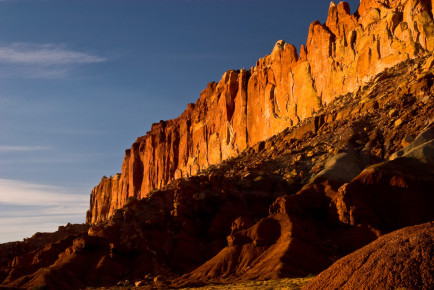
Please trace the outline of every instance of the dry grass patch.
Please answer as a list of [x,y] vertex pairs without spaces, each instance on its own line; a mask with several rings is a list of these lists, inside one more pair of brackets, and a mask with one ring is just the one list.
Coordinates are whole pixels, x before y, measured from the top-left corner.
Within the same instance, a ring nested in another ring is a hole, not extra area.
[[232,289],[239,290],[250,289],[273,290],[271,289],[291,290],[300,289],[314,278],[316,276],[309,276],[302,278],[288,278],[275,280],[259,281],[251,281],[239,283],[230,284],[212,285],[208,285],[203,287],[193,288],[182,288],[182,290],[192,289],[199,290],[215,290]]

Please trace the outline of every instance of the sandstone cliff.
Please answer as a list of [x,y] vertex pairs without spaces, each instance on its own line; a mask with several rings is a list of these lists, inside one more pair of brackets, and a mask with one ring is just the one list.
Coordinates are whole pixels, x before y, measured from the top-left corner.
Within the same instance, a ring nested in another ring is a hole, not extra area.
[[307,44],[302,45],[298,54],[295,47],[282,41],[278,41],[271,53],[258,61],[250,70],[227,71],[218,83],[210,83],[202,92],[196,104],[190,104],[182,115],[175,119],[154,124],[146,135],[137,139],[130,149],[126,150],[121,173],[109,178],[103,178],[98,186],[93,189],[91,196],[90,209],[87,215],[87,223],[94,223],[105,220],[126,203],[129,197],[144,198],[152,190],[161,188],[175,179],[195,175],[209,166],[238,155],[245,149],[309,118],[329,104],[337,97],[357,90],[384,69],[434,49],[433,0],[362,0],[359,9],[351,16],[348,3],[331,3],[326,23],[314,22],[310,25]]
[[[153,191],[144,199],[129,198],[125,205],[104,221],[92,225],[61,228],[55,234],[38,234],[27,241],[0,245],[0,289],[82,289],[86,288],[141,285],[153,289],[165,289],[254,279],[258,280],[314,274],[323,270],[339,258],[356,250],[387,233],[401,228],[434,220],[434,56],[429,54],[405,61],[380,73],[360,90],[339,97],[315,116],[245,150],[238,156],[209,167],[195,176],[175,180],[160,190]],[[419,249],[425,249],[431,240],[412,239],[401,256],[395,254],[396,247],[386,245],[395,240],[386,237],[355,256],[355,264],[343,262],[347,266],[341,277],[335,267],[319,277],[337,277],[329,285],[349,281],[349,285],[358,285],[356,279],[346,279],[364,259],[364,253],[374,253],[376,259],[365,263],[356,276],[368,280],[372,273],[379,273],[378,285],[387,288],[375,262],[381,260],[384,266],[394,270],[408,252],[416,271],[403,271],[408,283],[397,283],[401,272],[388,273],[391,287],[420,288],[432,280],[421,281],[418,274],[432,273],[431,252],[421,255]],[[101,190],[110,193],[120,178],[119,174],[103,184]],[[402,233],[412,235],[413,230]]]

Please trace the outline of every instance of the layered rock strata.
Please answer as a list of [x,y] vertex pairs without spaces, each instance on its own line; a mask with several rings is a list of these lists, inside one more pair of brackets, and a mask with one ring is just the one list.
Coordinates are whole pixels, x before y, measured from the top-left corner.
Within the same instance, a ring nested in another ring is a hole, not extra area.
[[[31,243],[31,248],[24,242],[0,246],[0,288],[16,288],[80,289],[88,287],[141,284],[153,289],[201,285],[209,283],[228,283],[240,280],[303,276],[321,271],[341,257],[364,246],[382,235],[400,228],[434,220],[434,117],[434,55],[408,60],[379,74],[357,92],[338,97],[318,115],[249,148],[238,156],[209,167],[196,176],[176,180],[161,190],[154,190],[144,199],[129,198],[126,204],[105,221],[72,231],[61,230],[50,237],[51,243],[46,243],[48,236]],[[399,261],[383,252],[385,265],[391,265],[393,270]],[[431,256],[416,257],[428,269]],[[417,278],[418,270],[406,273]],[[414,239],[409,246],[417,246],[419,241]],[[345,174],[341,174],[343,169],[350,169]]]
[[146,135],[137,139],[130,149],[126,150],[121,173],[109,178],[103,178],[98,186],[93,189],[87,220],[88,224],[104,220],[125,204],[129,197],[144,198],[152,190],[161,188],[175,179],[195,175],[209,166],[238,155],[245,149],[305,120],[329,104],[338,96],[355,91],[384,69],[434,49],[434,29],[432,0],[396,0],[392,1],[362,0],[359,9],[351,16],[348,3],[331,3],[326,24],[314,21],[310,26],[306,45],[302,45],[298,54],[295,47],[282,41],[277,42],[271,54],[261,59],[249,70],[229,70],[218,83],[211,82],[202,92],[196,104],[189,104],[185,112],[175,119],[154,124]]

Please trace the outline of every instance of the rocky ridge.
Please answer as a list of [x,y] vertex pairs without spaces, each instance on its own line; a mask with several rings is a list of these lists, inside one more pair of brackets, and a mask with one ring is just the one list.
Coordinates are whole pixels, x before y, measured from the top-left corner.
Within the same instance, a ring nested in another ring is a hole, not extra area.
[[[430,51],[430,29],[432,21],[432,3],[428,1],[363,1],[355,15],[349,15],[347,3],[331,4],[326,26],[315,22],[311,25],[308,42],[288,71],[281,74],[282,78],[290,76],[293,70],[304,67],[310,78],[294,82],[294,92],[301,83],[298,111],[313,93],[320,105],[308,114],[294,119],[281,117],[282,110],[269,115],[271,95],[274,103],[288,80],[276,83],[276,75],[289,68],[281,58],[296,49],[279,41],[272,54],[259,61],[255,69],[226,72],[223,84],[210,84],[196,104],[191,106],[177,119],[159,123],[145,136],[140,138],[126,154],[121,174],[103,180],[93,191],[87,225],[67,227],[53,234],[39,234],[29,241],[0,245],[0,288],[24,288],[73,289],[89,287],[137,284],[147,289],[206,285],[211,282],[220,283],[304,276],[322,271],[342,257],[372,242],[390,232],[434,220],[434,118],[434,57]],[[352,43],[358,48],[355,60],[367,48],[372,62],[344,62],[346,56],[329,72],[327,68],[337,57],[334,53],[321,60],[336,47],[352,47],[341,39],[356,27],[363,28]],[[370,41],[386,30],[390,48],[403,44],[388,57],[375,58]],[[221,143],[207,130],[223,130],[217,136],[229,136],[239,119],[246,137]],[[179,160],[192,157],[189,170],[216,152],[218,159],[184,175]],[[406,30],[411,37],[404,41],[397,38],[397,27],[383,25],[392,19],[399,24],[412,19]],[[244,149],[223,156],[223,151],[239,141],[246,144]],[[338,78],[339,73],[347,72],[348,82]],[[237,110],[239,100],[245,100],[241,113]],[[350,85],[353,73],[357,75],[354,89]],[[248,123],[261,116],[265,119],[260,123]],[[347,83],[347,87],[340,89],[336,81]],[[265,94],[267,86],[274,89],[272,94]],[[206,151],[190,151],[205,145]],[[405,287],[418,287],[410,281]],[[326,50],[322,43],[333,43]],[[244,73],[246,83],[238,81]],[[249,131],[249,124],[259,129]],[[191,152],[179,158],[181,152]],[[317,53],[318,60],[310,58]]]
[[331,3],[325,25],[315,20],[310,26],[306,45],[302,45],[298,53],[294,46],[281,41],[277,42],[270,55],[261,59],[249,70],[231,70],[226,72],[218,83],[210,83],[202,92],[196,104],[189,104],[185,112],[175,119],[154,124],[146,135],[137,139],[130,149],[126,150],[121,173],[109,178],[104,177],[92,192],[87,222],[94,223],[105,220],[114,214],[115,210],[125,205],[129,197],[146,198],[151,190],[161,188],[175,179],[194,176],[210,166],[239,155],[247,148],[272,136],[294,126],[315,115],[338,97],[357,90],[371,80],[373,76],[403,61],[411,59],[434,49],[433,3],[429,0],[394,0],[390,1],[362,0],[359,9],[352,16],[347,2]]
[[207,284],[304,276],[322,271],[338,259],[390,232],[400,228],[434,220],[432,189],[434,185],[433,141],[434,137],[433,117],[434,107],[434,57],[428,54],[402,63],[379,74],[357,91],[337,98],[317,115],[262,142],[256,144],[238,156],[209,167],[197,175],[177,180],[141,199],[130,197],[124,207],[117,210],[108,220],[93,224],[87,232],[61,239],[53,244],[19,255],[14,264],[0,267],[1,286],[24,288],[45,285],[50,289],[73,289],[94,286],[126,285],[136,283],[152,288],[198,286]]

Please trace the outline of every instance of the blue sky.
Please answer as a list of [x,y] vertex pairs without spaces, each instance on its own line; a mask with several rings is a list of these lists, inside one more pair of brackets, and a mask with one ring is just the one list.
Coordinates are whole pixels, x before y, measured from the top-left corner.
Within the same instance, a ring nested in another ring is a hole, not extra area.
[[[282,39],[298,47],[306,41],[309,24],[316,19],[325,22],[330,1],[297,1],[293,0],[171,1],[58,0],[30,1],[0,1],[0,242],[19,240],[38,231],[51,231],[68,222],[84,222],[90,191],[104,175],[110,176],[120,171],[125,148],[130,147],[137,137],[146,134],[152,123],[176,117],[184,111],[188,103],[195,102],[208,82],[219,80],[223,73],[230,69],[251,68],[259,58],[270,53],[276,41]],[[353,12],[360,1],[348,1]]]

